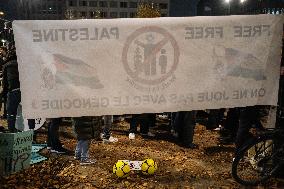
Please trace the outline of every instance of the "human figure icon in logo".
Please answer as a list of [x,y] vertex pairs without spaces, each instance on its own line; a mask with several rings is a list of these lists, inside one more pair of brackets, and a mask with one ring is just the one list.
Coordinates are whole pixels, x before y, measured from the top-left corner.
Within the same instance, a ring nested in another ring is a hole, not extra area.
[[161,49],[161,54],[159,58],[159,63],[161,70],[161,74],[165,74],[167,69],[167,60],[166,51],[165,49]]
[[156,44],[154,44],[154,40],[155,40],[153,35],[152,34],[148,34],[147,36],[146,34],[146,39],[147,43],[144,43],[137,40],[135,40],[135,44],[136,44],[144,49],[144,72],[146,76],[152,75],[151,76],[157,75],[156,74],[156,55],[154,51],[155,48],[158,43]]
[[141,54],[140,49],[138,46],[135,51],[134,60],[134,66],[135,74],[138,76],[142,71],[143,73],[143,65],[142,58],[143,58]]

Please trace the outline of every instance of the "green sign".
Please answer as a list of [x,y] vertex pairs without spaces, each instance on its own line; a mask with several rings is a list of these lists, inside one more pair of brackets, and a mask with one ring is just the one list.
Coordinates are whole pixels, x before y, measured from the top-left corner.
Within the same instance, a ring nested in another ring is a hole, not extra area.
[[33,131],[29,130],[31,131],[27,131],[15,133],[0,133],[0,174],[3,175],[8,175],[12,173],[16,172],[29,167],[31,158],[32,147],[33,135]]

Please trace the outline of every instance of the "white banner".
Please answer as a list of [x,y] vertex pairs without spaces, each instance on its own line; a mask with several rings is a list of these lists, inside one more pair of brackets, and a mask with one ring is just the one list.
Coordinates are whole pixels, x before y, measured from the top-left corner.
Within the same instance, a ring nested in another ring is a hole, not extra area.
[[13,26],[19,65],[24,118],[48,117],[69,117],[93,115],[110,115],[157,112],[165,112],[247,106],[254,105],[276,105],[277,101],[281,54],[283,19],[281,15],[253,15],[249,16],[199,17],[180,18],[120,19],[25,21],[14,21]]

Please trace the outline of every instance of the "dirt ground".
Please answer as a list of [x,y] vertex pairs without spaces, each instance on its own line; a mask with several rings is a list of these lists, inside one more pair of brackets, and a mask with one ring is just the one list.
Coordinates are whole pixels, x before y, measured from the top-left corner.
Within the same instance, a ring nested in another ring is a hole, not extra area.
[[[206,130],[204,126],[200,125],[196,126],[194,138],[195,143],[199,145],[199,149],[186,149],[179,146],[175,143],[175,138],[170,134],[166,119],[158,119],[158,125],[151,129],[158,135],[153,139],[143,139],[140,135],[136,135],[136,139],[129,141],[128,136],[129,123],[124,120],[113,125],[112,134],[120,140],[116,143],[108,144],[103,144],[102,141],[93,141],[90,150],[90,156],[98,161],[94,164],[89,166],[80,166],[78,161],[74,160],[72,155],[62,155],[52,154],[46,149],[42,150],[41,154],[49,158],[46,161],[36,164],[25,170],[4,178],[0,179],[0,188],[10,189],[13,188],[72,188],[84,189],[93,188],[103,188],[107,189],[112,188],[153,188],[157,189],[172,188],[202,188],[220,188],[224,189],[231,188],[245,188],[235,182],[231,176],[231,163],[233,158],[234,146],[230,145],[223,146],[218,144],[219,131],[212,131]],[[153,158],[158,164],[158,169],[154,176],[147,176],[143,175],[138,171],[132,171],[128,177],[123,179],[117,178],[112,172],[112,168],[116,161],[121,159],[136,160],[143,160],[147,158]],[[71,150],[75,149],[76,141],[72,133],[72,127],[67,123],[61,127],[61,140],[66,148]],[[264,186],[259,186],[255,188],[284,188],[283,182],[272,179]],[[46,130],[44,127],[39,130],[38,139],[38,143],[45,143],[46,139]]]

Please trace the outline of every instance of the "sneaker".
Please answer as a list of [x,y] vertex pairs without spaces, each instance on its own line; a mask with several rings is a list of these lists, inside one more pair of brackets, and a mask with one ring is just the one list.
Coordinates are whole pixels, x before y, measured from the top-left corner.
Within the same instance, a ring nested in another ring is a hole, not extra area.
[[47,150],[51,150],[52,149],[51,146],[47,146]]
[[130,140],[134,140],[135,138],[135,133],[129,133],[129,138]]
[[150,132],[149,132],[146,134],[141,133],[141,136],[144,137],[155,137],[156,135]]
[[100,133],[100,139],[104,140],[102,139],[104,139],[104,134],[102,133]]
[[78,160],[82,159],[78,156],[74,156],[74,158],[73,156],[74,160]]
[[80,165],[88,165],[93,164],[97,161],[94,159],[87,159],[85,160],[81,160]]
[[154,137],[157,136],[153,133],[149,132],[146,134],[150,137]]
[[171,132],[172,136],[176,138],[180,137],[179,136],[177,131],[176,133],[176,131],[172,129]]
[[51,149],[51,153],[64,154],[69,152],[70,151],[62,147],[58,149]]
[[191,144],[187,144],[183,145],[183,147],[191,149],[197,149],[200,147],[196,144],[192,143]]
[[118,142],[118,139],[114,137],[110,136],[109,139],[103,139],[103,143],[113,143]]

